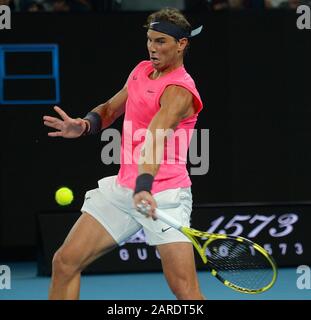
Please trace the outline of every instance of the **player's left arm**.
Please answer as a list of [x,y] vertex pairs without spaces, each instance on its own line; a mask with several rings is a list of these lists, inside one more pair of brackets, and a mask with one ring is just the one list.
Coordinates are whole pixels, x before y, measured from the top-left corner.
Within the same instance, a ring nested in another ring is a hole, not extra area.
[[[160,102],[161,107],[160,109],[153,118],[148,127],[143,148],[139,159],[138,172],[139,176],[146,174],[151,175],[154,179],[160,167],[160,163],[163,157],[166,132],[167,129],[175,130],[178,125],[182,120],[192,116],[195,112],[193,94],[183,87],[175,85],[169,85],[164,91],[161,97]],[[151,213],[153,213],[156,207],[156,204],[150,192],[142,190],[134,195],[134,201],[135,205],[139,204],[142,200],[146,200],[151,206]]]

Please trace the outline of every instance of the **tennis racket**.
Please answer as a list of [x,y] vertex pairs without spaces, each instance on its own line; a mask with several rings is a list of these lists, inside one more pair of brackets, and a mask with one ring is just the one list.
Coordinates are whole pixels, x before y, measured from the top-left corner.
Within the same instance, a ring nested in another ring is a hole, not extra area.
[[[263,248],[259,245],[245,238],[221,234],[203,232],[189,227],[183,226],[175,219],[159,209],[156,209],[156,217],[170,226],[182,232],[185,236],[189,238],[205,264],[213,276],[214,276],[225,285],[230,288],[243,293],[254,294],[265,292],[273,286],[277,278],[277,267],[275,262],[271,255]],[[138,211],[143,214],[147,215],[151,207],[144,202],[138,205]]]

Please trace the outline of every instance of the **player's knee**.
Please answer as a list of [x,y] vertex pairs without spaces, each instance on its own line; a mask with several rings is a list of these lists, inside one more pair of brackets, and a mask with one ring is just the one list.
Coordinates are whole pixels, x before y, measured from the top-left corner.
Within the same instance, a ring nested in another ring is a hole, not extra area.
[[72,254],[62,248],[60,248],[55,253],[52,261],[53,273],[61,275],[63,277],[72,277],[75,273],[79,272],[79,265],[75,260]]

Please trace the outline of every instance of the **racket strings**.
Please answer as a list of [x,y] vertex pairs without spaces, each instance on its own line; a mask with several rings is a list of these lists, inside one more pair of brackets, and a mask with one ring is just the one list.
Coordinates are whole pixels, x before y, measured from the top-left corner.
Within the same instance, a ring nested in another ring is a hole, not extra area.
[[246,288],[252,290],[258,290],[267,286],[272,282],[274,271],[269,260],[259,251],[254,249],[248,242],[240,242],[234,239],[226,238],[228,239],[217,239],[210,242],[207,247],[206,255],[209,263],[217,272],[217,274],[222,280],[226,280],[235,285],[242,288]]

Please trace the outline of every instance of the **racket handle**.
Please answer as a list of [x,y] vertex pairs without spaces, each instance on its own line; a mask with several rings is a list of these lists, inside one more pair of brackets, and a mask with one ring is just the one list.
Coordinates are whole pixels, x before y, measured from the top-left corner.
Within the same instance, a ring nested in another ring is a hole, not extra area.
[[[182,226],[182,224],[172,217],[163,211],[157,208],[155,210],[155,218],[156,218],[167,224],[172,227],[178,230],[181,230]],[[138,211],[142,214],[147,216],[150,209],[150,205],[149,205],[144,201],[141,202],[141,203],[137,205]]]
[[170,226],[178,230],[180,230],[182,228],[182,224],[179,222],[174,218],[169,215],[163,211],[157,208],[156,207],[155,214],[156,218],[157,218],[164,222]]

